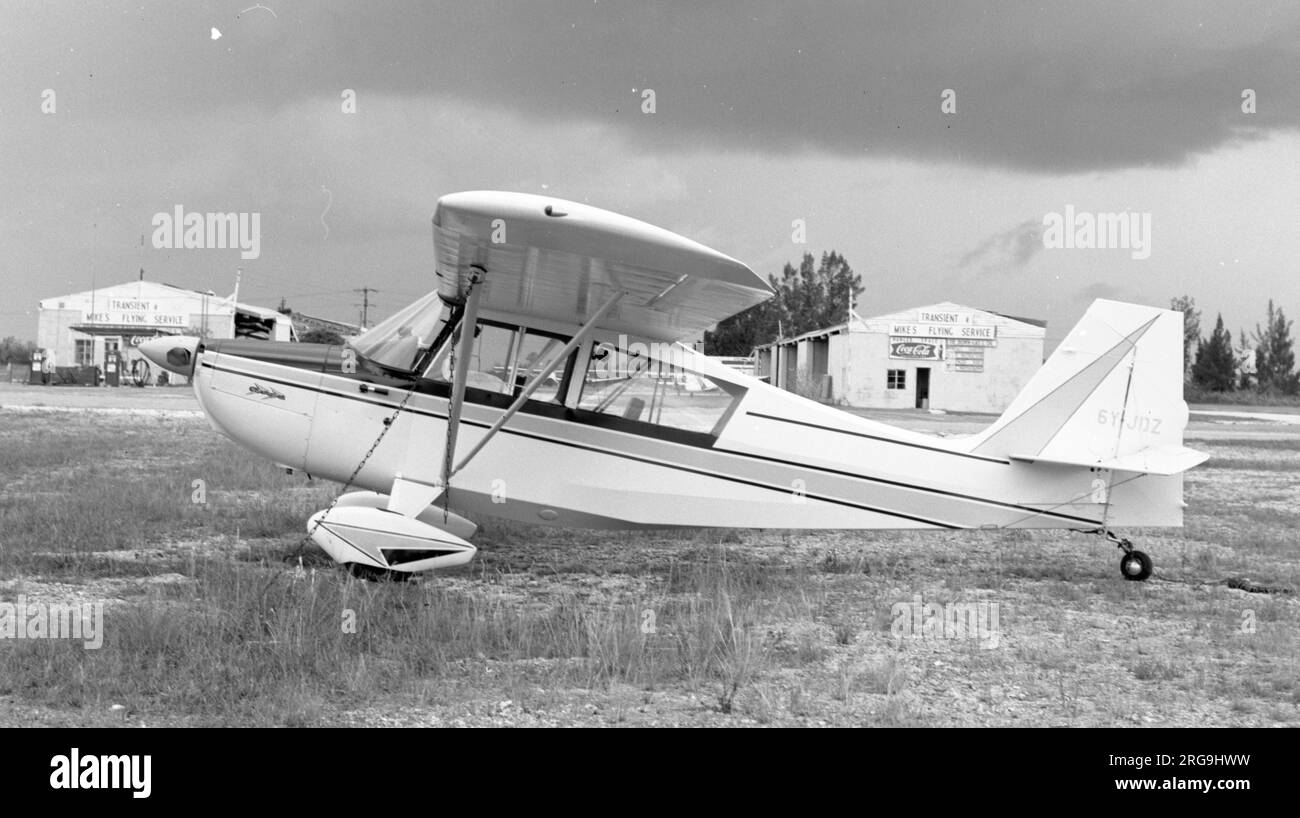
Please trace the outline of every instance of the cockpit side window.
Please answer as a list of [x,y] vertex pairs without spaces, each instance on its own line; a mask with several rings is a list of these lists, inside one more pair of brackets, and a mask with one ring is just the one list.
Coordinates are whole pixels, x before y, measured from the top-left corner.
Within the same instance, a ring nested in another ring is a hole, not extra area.
[[[589,341],[564,360],[559,360],[571,337],[489,319],[479,319],[468,353],[465,399],[471,403],[506,409],[531,381],[550,371],[531,394],[522,411],[572,423],[587,424],[699,446],[711,446],[745,396],[746,388],[720,375],[701,375],[694,353],[678,344],[634,343],[624,349],[608,341]],[[445,397],[449,394],[461,351],[458,313],[428,356],[420,388]]]
[[[568,340],[563,338],[529,329],[523,334],[514,368],[514,378],[516,394],[524,388],[533,378],[541,375],[551,364],[556,362]],[[530,399],[540,401],[556,401],[564,373],[564,364],[560,361],[531,395]]]
[[[569,339],[559,335],[480,319],[475,330],[475,336],[469,350],[470,359],[465,388],[512,396],[518,395],[533,378],[539,376],[557,359]],[[458,328],[442,343],[424,374],[425,378],[438,383],[450,384],[453,377],[453,358],[458,353],[459,333]],[[564,373],[564,364],[560,361],[530,396],[531,401],[556,402]]]
[[631,421],[685,431],[716,435],[744,393],[744,388],[719,380],[715,381],[698,374],[688,364],[686,351],[675,344],[634,344],[625,350],[607,342],[597,342],[592,350],[578,403],[578,409]]

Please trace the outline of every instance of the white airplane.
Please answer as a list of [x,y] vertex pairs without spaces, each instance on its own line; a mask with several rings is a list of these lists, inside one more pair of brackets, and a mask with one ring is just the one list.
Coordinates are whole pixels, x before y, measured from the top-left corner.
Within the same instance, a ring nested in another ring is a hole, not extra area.
[[1121,574],[1128,580],[1145,580],[1152,561],[1113,529],[1182,525],[1182,473],[1208,457],[1181,444],[1189,410],[1182,399],[1183,317],[1178,311],[1097,300],[1002,416],[981,434],[942,438],[865,419],[797,396],[710,360],[678,342],[772,296],[771,287],[742,263],[671,232],[597,208],[543,196],[469,191],[440,198],[433,219],[436,289],[344,346],[169,336],[139,347],[157,365],[191,377],[199,402],[217,431],[279,465],[355,487],[308,521],[310,537],[336,561],[365,576],[401,575],[468,562],[476,552],[469,513],[551,525],[594,528],[705,527],[808,529],[1064,529],[1101,535],[1122,549]]

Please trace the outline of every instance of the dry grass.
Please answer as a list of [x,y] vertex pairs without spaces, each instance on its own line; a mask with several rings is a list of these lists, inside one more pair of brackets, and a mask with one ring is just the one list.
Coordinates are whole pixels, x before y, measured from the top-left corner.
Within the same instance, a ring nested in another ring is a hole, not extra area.
[[[0,601],[58,587],[109,600],[104,648],[90,652],[70,641],[0,640],[0,698],[94,723],[111,706],[154,724],[842,724],[891,726],[969,724],[1300,724],[1300,613],[1295,595],[1254,595],[1207,583],[1232,574],[1280,585],[1300,581],[1292,471],[1300,466],[1300,442],[1235,440],[1206,444],[1217,460],[1188,478],[1189,524],[1183,531],[1127,532],[1157,559],[1157,579],[1143,585],[1120,580],[1115,549],[1062,532],[880,533],[828,532],[583,532],[483,520],[476,563],[413,583],[363,583],[336,570],[312,547],[299,550],[304,519],[336,492],[247,456],[196,420],[6,415],[0,428]],[[986,601],[1000,605],[1000,644],[993,649],[966,638],[895,639],[896,611],[919,595],[935,603]],[[204,480],[206,503],[194,503],[194,480]]]

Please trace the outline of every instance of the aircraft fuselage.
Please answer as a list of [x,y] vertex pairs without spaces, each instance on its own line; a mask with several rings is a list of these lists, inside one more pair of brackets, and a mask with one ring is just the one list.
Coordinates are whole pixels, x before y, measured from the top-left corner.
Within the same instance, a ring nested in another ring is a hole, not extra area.
[[[696,373],[730,385],[726,414],[709,432],[689,431],[595,413],[559,401],[529,401],[450,483],[447,500],[453,510],[534,523],[591,528],[710,527],[833,529],[1097,528],[1103,526],[1158,526],[1181,525],[1181,476],[1123,475],[1116,481],[1098,470],[1062,464],[1028,463],[970,452],[959,438],[938,438],[874,422],[803,398],[727,369],[682,347]],[[438,385],[408,388],[253,354],[245,343],[235,354],[216,346],[197,355],[193,388],[214,426],[240,444],[278,463],[357,488],[388,493],[395,477],[437,483],[445,466],[449,397]],[[508,398],[467,391],[455,457],[469,451],[505,411]],[[670,399],[688,407],[719,397],[678,391]],[[382,432],[383,440],[366,456]]]

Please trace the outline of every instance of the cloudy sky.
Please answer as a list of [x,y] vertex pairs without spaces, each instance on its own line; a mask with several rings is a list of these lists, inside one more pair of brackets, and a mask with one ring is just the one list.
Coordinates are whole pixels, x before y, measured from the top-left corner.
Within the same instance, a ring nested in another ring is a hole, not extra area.
[[[355,321],[360,287],[375,287],[376,314],[384,315],[433,287],[430,216],[440,194],[486,188],[547,193],[627,213],[717,247],[767,276],[805,252],[840,251],[863,276],[867,288],[859,310],[867,315],[944,300],[1049,320],[1049,343],[1059,339],[1095,296],[1159,304],[1187,292],[1209,316],[1222,311],[1230,329],[1255,326],[1269,297],[1300,316],[1300,5],[1294,3],[746,2],[285,2],[85,3],[0,1],[0,334],[34,339],[37,299],[135,279],[142,266],[148,279],[228,293],[243,265],[242,300]],[[179,205],[186,210],[261,213],[261,256],[244,262],[237,251],[154,249],[152,218]],[[1041,239],[1044,215],[1077,212],[1151,214],[1150,257],[1122,249],[1048,249]],[[806,244],[794,242],[794,220],[804,220]],[[1255,113],[1243,112],[1243,90],[1253,90]],[[344,112],[346,91],[355,94],[355,113]],[[947,88],[956,112],[942,109]]]

